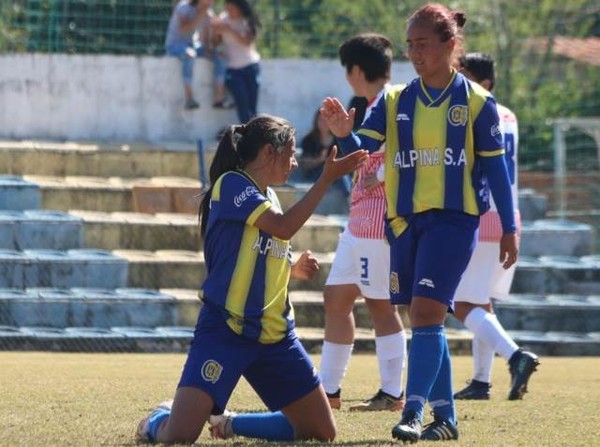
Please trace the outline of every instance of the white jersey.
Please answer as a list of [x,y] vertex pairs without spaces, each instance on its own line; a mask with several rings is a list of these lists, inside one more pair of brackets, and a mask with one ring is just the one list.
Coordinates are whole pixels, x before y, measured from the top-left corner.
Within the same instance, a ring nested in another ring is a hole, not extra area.
[[[497,108],[500,120],[500,130],[503,136],[505,155],[511,186],[513,202],[517,210],[518,208],[518,187],[517,183],[518,165],[518,143],[519,141],[518,126],[516,115],[509,109],[501,104],[497,104]],[[492,197],[490,203],[490,210],[496,211],[497,209]]]
[[[518,211],[518,183],[517,179],[518,171],[518,143],[519,139],[517,118],[511,110],[501,104],[497,104],[497,108],[500,120],[500,129],[503,136],[503,141],[505,149],[505,156],[511,187],[512,197],[515,210],[515,219],[517,226],[517,231],[520,231],[520,215]],[[488,242],[499,242],[503,233],[500,218],[493,197],[490,196],[490,210],[481,216],[480,222],[479,241]]]

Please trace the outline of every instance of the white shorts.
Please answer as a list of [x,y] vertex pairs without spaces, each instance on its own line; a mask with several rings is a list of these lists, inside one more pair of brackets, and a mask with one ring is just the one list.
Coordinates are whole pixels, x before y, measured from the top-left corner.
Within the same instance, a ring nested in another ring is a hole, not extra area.
[[358,286],[362,296],[372,299],[389,299],[390,255],[390,248],[385,240],[358,238],[352,235],[347,228],[340,236],[337,248],[326,285],[344,285],[353,284]]
[[484,305],[490,303],[490,298],[501,299],[507,298],[509,294],[516,267],[516,264],[506,271],[499,261],[499,242],[483,242],[479,241],[455,294],[455,302],[467,302],[475,304]]

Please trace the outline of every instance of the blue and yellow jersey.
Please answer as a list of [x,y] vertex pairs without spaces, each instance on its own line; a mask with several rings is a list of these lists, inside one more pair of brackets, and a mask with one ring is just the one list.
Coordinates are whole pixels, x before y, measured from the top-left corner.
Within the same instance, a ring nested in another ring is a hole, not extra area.
[[207,270],[207,276],[202,288],[205,299],[223,309],[228,326],[238,334],[263,343],[275,343],[294,327],[293,312],[287,290],[291,267],[291,246],[289,241],[279,239],[258,229],[254,224],[260,215],[272,206],[280,207],[275,193],[270,189],[261,191],[252,178],[242,171],[231,171],[222,175],[213,186],[210,204],[210,210],[205,234],[204,251]]
[[503,156],[504,150],[495,100],[489,92],[458,73],[454,73],[451,81],[437,98],[433,99],[419,77],[407,85],[401,85],[390,88],[376,106],[357,134],[360,138],[362,148],[374,151],[385,141],[386,145],[385,178],[388,223],[396,235],[403,231],[405,224],[404,217],[432,209],[445,209],[461,211],[473,215],[483,214],[489,207],[489,191],[486,178],[480,165],[481,157]]

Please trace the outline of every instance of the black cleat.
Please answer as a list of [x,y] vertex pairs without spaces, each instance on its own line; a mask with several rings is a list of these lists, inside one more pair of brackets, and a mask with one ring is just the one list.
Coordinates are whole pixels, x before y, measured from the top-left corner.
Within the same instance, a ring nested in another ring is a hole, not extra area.
[[447,420],[443,420],[434,414],[434,422],[431,423],[425,426],[421,435],[420,439],[430,441],[458,440],[459,434],[456,425]]
[[486,382],[480,381],[473,379],[468,383],[468,386],[454,394],[454,399],[461,400],[490,400],[490,394],[491,384]]
[[393,439],[394,438],[404,442],[417,443],[421,436],[421,420],[414,410],[409,410],[404,413],[399,423],[393,427],[392,432]]
[[508,400],[518,400],[523,398],[523,396],[527,391],[527,387],[530,376],[535,372],[540,362],[537,356],[530,352],[519,349],[511,357],[509,361],[509,370],[511,377],[511,386],[508,397]]

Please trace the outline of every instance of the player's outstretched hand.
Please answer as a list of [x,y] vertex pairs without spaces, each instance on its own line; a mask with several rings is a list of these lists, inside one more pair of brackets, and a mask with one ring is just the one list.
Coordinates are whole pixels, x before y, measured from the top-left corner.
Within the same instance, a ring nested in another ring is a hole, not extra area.
[[356,110],[352,107],[348,112],[337,98],[327,97],[323,101],[320,111],[328,126],[331,131],[336,137],[341,138],[348,136],[352,132]]
[[517,235],[513,233],[508,234],[504,234],[501,239],[500,244],[500,251],[499,262],[503,264],[503,269],[508,269],[516,263],[518,254],[518,242]]
[[338,159],[335,158],[337,154],[337,146],[333,146],[333,147],[323,166],[323,171],[321,175],[325,179],[330,182],[332,182],[341,177],[352,172],[362,165],[368,159],[368,152],[364,150],[357,150],[348,155]]
[[319,269],[319,264],[316,258],[313,257],[310,250],[305,250],[300,256],[296,262],[292,264],[291,271],[291,277],[295,279],[302,280],[309,280],[313,278],[316,273]]

